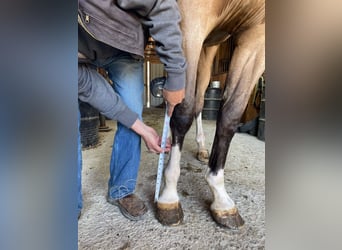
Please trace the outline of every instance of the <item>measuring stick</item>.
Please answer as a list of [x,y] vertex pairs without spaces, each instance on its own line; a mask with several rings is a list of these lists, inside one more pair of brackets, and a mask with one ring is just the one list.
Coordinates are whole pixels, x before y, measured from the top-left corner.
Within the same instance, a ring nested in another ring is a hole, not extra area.
[[[159,193],[161,185],[163,171],[165,154],[163,151],[159,156],[158,167],[157,177],[156,182],[155,196],[154,201],[157,202],[159,197]],[[170,118],[167,113],[167,109],[166,108],[165,115],[163,129],[162,136],[161,147],[164,151],[165,150],[169,127]]]

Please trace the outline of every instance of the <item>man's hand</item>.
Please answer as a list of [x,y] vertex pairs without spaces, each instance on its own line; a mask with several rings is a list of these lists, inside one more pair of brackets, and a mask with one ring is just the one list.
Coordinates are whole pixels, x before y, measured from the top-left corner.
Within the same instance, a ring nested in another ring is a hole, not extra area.
[[[162,153],[163,151],[161,147],[160,148],[161,142],[161,138],[153,128],[144,124],[141,120],[137,119],[134,123],[131,128],[133,130],[137,133],[142,137],[144,141],[146,146],[150,152],[158,153]],[[169,152],[171,148],[171,144],[169,138],[166,143],[166,146],[164,152]]]
[[163,90],[163,96],[167,103],[168,116],[169,114],[170,118],[172,114],[175,106],[180,103],[181,103],[185,96],[185,89],[183,89],[175,91],[171,91],[164,89]]

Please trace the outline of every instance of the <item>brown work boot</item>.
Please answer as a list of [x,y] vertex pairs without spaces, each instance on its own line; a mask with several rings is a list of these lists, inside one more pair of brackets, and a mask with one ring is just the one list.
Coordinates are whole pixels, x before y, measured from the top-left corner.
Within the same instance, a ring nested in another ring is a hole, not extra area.
[[144,203],[139,197],[134,194],[131,194],[127,196],[120,199],[116,200],[110,197],[107,197],[107,201],[111,204],[119,207],[120,210],[125,217],[129,219],[134,221],[142,219],[143,215],[147,212],[147,208]]

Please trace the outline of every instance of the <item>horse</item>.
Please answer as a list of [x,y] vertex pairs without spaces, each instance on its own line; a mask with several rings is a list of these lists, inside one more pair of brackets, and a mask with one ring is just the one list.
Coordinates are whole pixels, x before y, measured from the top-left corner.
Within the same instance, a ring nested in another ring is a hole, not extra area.
[[184,215],[177,191],[177,184],[180,174],[180,167],[181,151],[185,136],[195,118],[197,122],[197,141],[199,153],[205,159],[208,152],[205,148],[203,132],[201,128],[201,112],[203,108],[205,91],[210,81],[211,67],[219,45],[230,37],[234,37],[235,44],[227,76],[216,123],[216,128],[214,140],[208,162],[205,177],[213,196],[213,201],[210,206],[210,212],[213,218],[219,225],[232,229],[237,229],[243,226],[244,222],[234,202],[227,193],[224,184],[224,169],[230,144],[249,99],[255,85],[265,69],[265,0],[215,0],[209,1],[199,0],[195,1],[185,0],[177,0],[182,19],[180,26],[183,34],[183,50],[188,63],[186,81],[185,97],[181,103],[176,106],[170,121],[172,140],[172,145],[168,163],[164,171],[164,185],[156,205],[156,216],[161,224],[173,226],[182,223]]

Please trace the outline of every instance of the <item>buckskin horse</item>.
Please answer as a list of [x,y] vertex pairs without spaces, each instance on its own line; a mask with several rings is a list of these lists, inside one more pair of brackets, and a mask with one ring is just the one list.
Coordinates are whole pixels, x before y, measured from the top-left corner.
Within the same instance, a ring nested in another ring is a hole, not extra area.
[[[177,184],[180,174],[180,161],[182,147],[185,135],[192,125],[193,119],[197,118],[197,130],[200,131],[201,112],[203,106],[204,94],[210,80],[211,66],[220,43],[226,41],[230,36],[234,36],[235,43],[232,58],[229,67],[216,124],[216,132],[208,163],[205,178],[213,194],[213,201],[210,206],[210,211],[213,218],[219,225],[234,229],[241,227],[244,223],[234,202],[226,192],[224,184],[224,169],[229,146],[256,82],[265,70],[265,0],[221,0],[203,1],[177,0],[182,16],[181,28],[183,33],[183,44],[184,52],[188,62],[186,92],[184,100],[175,107],[170,123],[172,138],[172,147],[168,164],[164,172],[164,185],[157,203],[156,216],[160,223],[167,225],[177,225],[183,221],[183,212],[177,191]],[[197,140],[200,154],[206,154],[203,138],[198,133]]]

